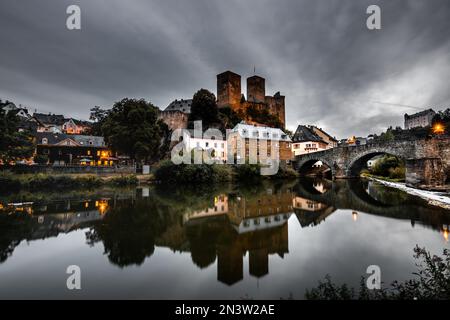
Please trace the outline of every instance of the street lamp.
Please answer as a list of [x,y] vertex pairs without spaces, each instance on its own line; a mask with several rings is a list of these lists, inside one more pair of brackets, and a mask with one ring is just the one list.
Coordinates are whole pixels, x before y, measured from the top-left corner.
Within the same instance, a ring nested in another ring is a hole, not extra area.
[[441,123],[437,122],[433,125],[432,129],[433,133],[439,135],[443,134],[445,131],[445,126]]

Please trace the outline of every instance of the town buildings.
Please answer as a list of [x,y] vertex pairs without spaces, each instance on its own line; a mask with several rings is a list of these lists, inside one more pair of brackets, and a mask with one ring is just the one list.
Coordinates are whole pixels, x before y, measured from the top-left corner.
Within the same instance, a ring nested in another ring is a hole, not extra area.
[[[251,159],[257,159],[259,163],[266,163],[278,158],[280,160],[280,164],[284,165],[289,164],[292,158],[291,144],[291,140],[289,136],[279,128],[274,128],[250,125],[245,123],[240,123],[233,128],[228,135],[229,151],[235,161],[247,162]],[[278,148],[278,154],[275,153]]]
[[112,166],[117,162],[117,158],[113,157],[111,152],[105,144],[103,137],[94,136],[76,135],[58,134],[46,132],[36,133],[36,155],[48,157],[48,164],[55,165],[79,165],[102,166]]
[[[314,126],[299,125],[296,130],[293,136],[292,143],[292,152],[294,156],[320,151],[335,147],[337,145],[337,141],[322,130]],[[320,134],[316,132],[320,132]]]
[[427,127],[432,125],[432,120],[436,113],[433,109],[429,109],[411,115],[405,114],[404,117],[404,126],[406,130],[418,127]]
[[[228,107],[241,114],[246,115],[248,109],[252,107],[257,110],[267,110],[271,114],[278,118],[284,129],[285,126],[285,96],[283,96],[278,92],[273,96],[267,96],[265,93],[265,79],[257,75],[247,78],[247,101],[243,96],[241,90],[241,77],[240,75],[230,71],[226,71],[217,75],[217,104],[219,108]],[[247,123],[252,119],[245,119]]]
[[190,152],[195,149],[197,150],[206,151],[210,152],[212,160],[217,163],[225,163],[227,159],[227,144],[226,140],[220,139],[216,139],[213,137],[210,138],[198,137],[195,136],[193,130],[183,130],[183,142],[187,151]]
[[192,99],[179,99],[181,100],[176,99],[169,104],[164,111],[178,111],[182,112],[186,114],[190,114],[191,111]]

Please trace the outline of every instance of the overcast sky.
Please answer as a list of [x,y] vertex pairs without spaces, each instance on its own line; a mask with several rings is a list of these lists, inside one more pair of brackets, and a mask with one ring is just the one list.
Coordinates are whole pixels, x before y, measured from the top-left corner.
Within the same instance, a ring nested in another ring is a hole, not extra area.
[[[433,107],[436,111],[450,106],[450,0],[375,1],[353,0],[176,0],[71,0],[0,0],[0,97],[42,112],[52,112],[87,119],[90,108],[96,105],[107,107],[124,97],[144,98],[164,109],[174,98],[189,98],[201,87],[216,93],[216,74],[229,69],[242,75],[243,82],[242,91],[246,92],[245,79],[253,74],[254,65],[257,74],[266,78],[266,95],[279,91],[286,96],[286,116],[288,128],[295,129],[298,124],[317,124],[339,138],[380,132],[390,126],[402,125],[404,112],[413,113],[419,110],[398,105],[407,105],[419,108]],[[382,10],[382,30],[371,31],[366,28],[366,8],[371,4],[379,4]],[[66,29],[66,7],[77,3],[81,8],[81,30],[71,31]]]

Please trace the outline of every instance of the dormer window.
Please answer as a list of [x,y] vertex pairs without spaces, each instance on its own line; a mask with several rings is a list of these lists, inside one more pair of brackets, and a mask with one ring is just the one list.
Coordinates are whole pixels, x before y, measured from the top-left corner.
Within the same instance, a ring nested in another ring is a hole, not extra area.
[[48,144],[48,139],[46,138],[42,138],[42,144]]

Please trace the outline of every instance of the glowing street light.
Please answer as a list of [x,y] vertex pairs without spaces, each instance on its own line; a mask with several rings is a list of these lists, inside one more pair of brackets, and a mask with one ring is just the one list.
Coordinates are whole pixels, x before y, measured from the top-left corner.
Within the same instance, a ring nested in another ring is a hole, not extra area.
[[353,221],[357,221],[358,217],[358,213],[355,211],[352,212],[352,217]]
[[438,122],[433,125],[432,130],[434,134],[438,134],[439,135],[444,133],[445,131],[445,126],[441,123]]

